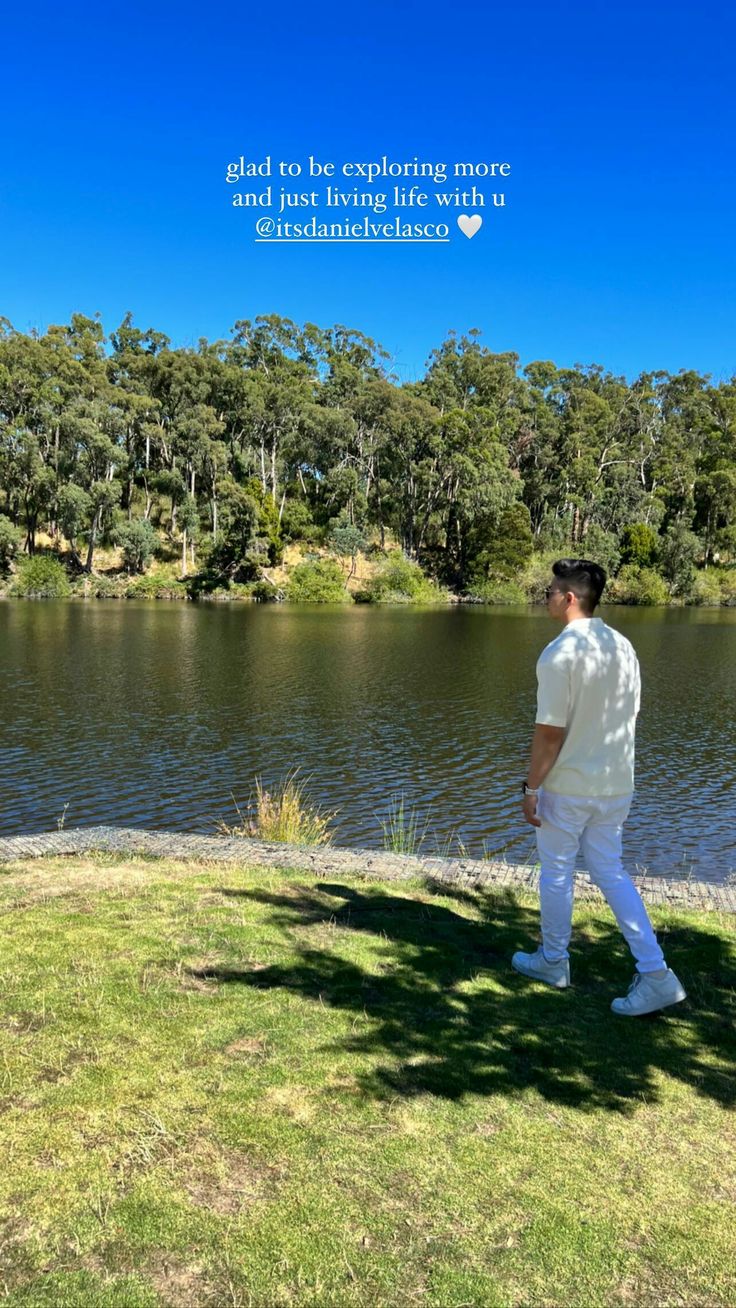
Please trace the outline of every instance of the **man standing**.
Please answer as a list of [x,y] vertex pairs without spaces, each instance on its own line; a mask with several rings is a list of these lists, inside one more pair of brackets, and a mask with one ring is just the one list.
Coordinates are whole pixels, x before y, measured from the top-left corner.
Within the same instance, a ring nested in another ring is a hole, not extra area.
[[540,863],[541,946],[534,954],[514,953],[511,966],[524,975],[562,989],[570,984],[568,944],[571,937],[575,862],[580,851],[592,881],[601,889],[636,960],[636,972],[626,997],[614,999],[611,1006],[615,1013],[631,1016],[643,1015],[685,1000],[686,992],[665,961],[639,893],[621,864],[622,830],[631,804],[634,781],[635,724],[640,702],[640,677],[637,657],[630,641],[593,614],[607,580],[603,569],[591,561],[566,559],[554,562],[552,582],[545,593],[550,616],[564,624],[562,633],[544,649],[537,663],[538,703],[528,776],[523,786],[523,817],[536,828]]

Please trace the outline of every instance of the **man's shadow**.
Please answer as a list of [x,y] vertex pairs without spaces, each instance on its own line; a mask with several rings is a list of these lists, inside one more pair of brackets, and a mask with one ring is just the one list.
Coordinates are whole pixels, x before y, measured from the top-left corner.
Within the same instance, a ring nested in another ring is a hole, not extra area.
[[653,1103],[659,1098],[659,1073],[679,1080],[726,1107],[736,1102],[736,957],[733,944],[705,927],[676,927],[659,935],[689,995],[688,1001],[649,1018],[627,1019],[610,1013],[610,998],[625,993],[634,965],[615,923],[577,932],[571,949],[572,987],[561,992],[518,976],[509,966],[513,950],[528,947],[538,934],[538,910],[521,906],[511,892],[460,890],[428,877],[426,890],[474,907],[481,917],[470,919],[441,904],[324,882],[284,895],[261,890],[220,892],[272,906],[274,922],[287,929],[323,922],[386,940],[386,958],[369,970],[326,949],[295,947],[298,961],[251,971],[217,967],[193,969],[192,976],[257,988],[279,988],[371,1020],[366,1030],[349,1035],[332,1048],[375,1057],[373,1070],[357,1079],[363,1094],[381,1098],[409,1097],[427,1093],[457,1101],[467,1094],[513,1094],[532,1086],[550,1102],[584,1108],[629,1112],[642,1097]]

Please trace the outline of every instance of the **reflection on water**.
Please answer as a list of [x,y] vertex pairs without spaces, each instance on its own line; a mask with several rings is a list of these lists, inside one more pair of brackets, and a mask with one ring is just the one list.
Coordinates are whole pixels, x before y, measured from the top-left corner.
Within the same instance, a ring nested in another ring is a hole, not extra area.
[[[109,602],[7,602],[0,605],[0,651],[3,693],[0,732],[0,834],[53,829],[67,803],[66,827],[99,823],[210,831],[218,818],[234,821],[233,800],[246,803],[256,774],[270,785],[296,765],[310,778],[309,793],[327,809],[338,809],[336,843],[380,847],[392,796],[403,792],[432,833],[423,852],[434,853],[456,834],[471,855],[508,848],[508,860],[533,858],[534,833],[519,821],[518,801],[535,709],[535,663],[540,649],[559,632],[542,610],[454,607],[435,610]],[[643,694],[638,730],[637,793],[625,836],[628,861],[658,873],[687,872],[717,880],[736,870],[736,788],[734,777],[736,610],[658,610],[609,608],[600,614],[632,639],[642,664]]]

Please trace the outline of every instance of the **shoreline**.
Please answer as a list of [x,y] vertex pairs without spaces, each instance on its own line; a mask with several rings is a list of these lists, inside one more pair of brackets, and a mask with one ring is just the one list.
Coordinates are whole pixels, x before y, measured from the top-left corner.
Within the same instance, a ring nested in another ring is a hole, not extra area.
[[[304,846],[264,842],[253,838],[212,836],[193,833],[99,826],[0,838],[0,865],[30,859],[103,852],[209,862],[236,863],[311,872],[318,876],[339,875],[362,876],[368,879],[397,881],[428,877],[440,882],[472,888],[499,887],[511,890],[538,890],[538,873],[533,867],[467,858],[428,857],[394,854],[386,851],[327,846]],[[736,882],[720,884],[692,879],[632,874],[632,879],[647,903],[718,912],[736,913]],[[575,895],[582,899],[600,898],[600,892],[580,870],[575,877]]]

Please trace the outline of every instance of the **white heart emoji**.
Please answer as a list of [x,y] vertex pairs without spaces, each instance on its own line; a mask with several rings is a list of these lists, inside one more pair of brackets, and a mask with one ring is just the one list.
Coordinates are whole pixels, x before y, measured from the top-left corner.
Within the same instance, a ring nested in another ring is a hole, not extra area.
[[468,239],[472,238],[482,225],[482,216],[477,213],[471,216],[464,214],[460,215],[457,220],[458,226]]

